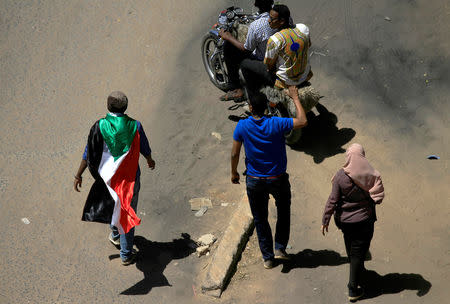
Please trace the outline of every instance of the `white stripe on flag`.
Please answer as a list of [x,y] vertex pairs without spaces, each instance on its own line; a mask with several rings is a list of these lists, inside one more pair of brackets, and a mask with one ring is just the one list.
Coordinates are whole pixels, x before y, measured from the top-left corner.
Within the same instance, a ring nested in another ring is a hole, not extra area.
[[105,142],[104,143],[102,157],[99,167],[98,171],[100,175],[104,181],[115,203],[114,209],[112,217],[111,224],[112,225],[118,228],[120,234],[124,234],[124,230],[120,223],[120,217],[121,203],[119,198],[117,194],[111,187],[111,180],[121,163],[129,152],[129,150],[118,159],[114,162],[114,158],[111,153]]

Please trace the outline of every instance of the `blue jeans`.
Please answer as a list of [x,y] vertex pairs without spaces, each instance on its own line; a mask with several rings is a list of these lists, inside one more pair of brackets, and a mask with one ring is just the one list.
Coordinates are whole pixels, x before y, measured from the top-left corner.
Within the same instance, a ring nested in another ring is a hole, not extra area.
[[[116,226],[110,225],[112,232],[112,236],[114,240],[120,238],[120,256],[122,260],[125,260],[131,256],[133,247],[135,228],[134,230],[134,226],[128,233],[120,235]],[[138,175],[134,186],[133,195],[131,202],[131,206],[136,213],[140,186],[140,176]]]
[[260,179],[247,176],[246,181],[247,193],[254,221],[260,248],[264,260],[274,259],[273,241],[271,228],[268,221],[268,207],[269,193],[274,197],[277,210],[277,218],[275,236],[275,249],[286,249],[290,233],[290,215],[291,195],[289,179],[289,175],[286,173],[279,177],[271,179]]

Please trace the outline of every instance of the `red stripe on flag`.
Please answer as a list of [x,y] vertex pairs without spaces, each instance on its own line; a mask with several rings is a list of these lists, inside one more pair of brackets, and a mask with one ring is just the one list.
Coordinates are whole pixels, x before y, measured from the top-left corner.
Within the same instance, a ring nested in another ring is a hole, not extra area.
[[130,149],[112,178],[111,179],[111,187],[117,194],[121,202],[120,219],[120,223],[125,233],[128,233],[130,229],[140,224],[141,220],[137,216],[135,212],[130,206],[134,191],[135,180],[138,166],[140,147],[140,136],[137,130],[136,134],[131,145]]

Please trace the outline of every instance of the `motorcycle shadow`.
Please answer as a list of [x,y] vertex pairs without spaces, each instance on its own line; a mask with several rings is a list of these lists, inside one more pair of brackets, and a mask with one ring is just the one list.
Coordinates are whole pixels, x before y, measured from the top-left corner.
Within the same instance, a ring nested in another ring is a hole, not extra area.
[[355,130],[348,128],[343,128],[339,129],[336,125],[338,121],[337,116],[333,113],[329,111],[322,104],[318,103],[315,109],[320,113],[317,116],[313,111],[307,112],[308,125],[302,129],[302,135],[299,141],[289,146],[294,150],[301,151],[312,156],[315,163],[318,164],[322,162],[328,157],[345,152],[345,149],[341,147],[349,142],[356,134]]

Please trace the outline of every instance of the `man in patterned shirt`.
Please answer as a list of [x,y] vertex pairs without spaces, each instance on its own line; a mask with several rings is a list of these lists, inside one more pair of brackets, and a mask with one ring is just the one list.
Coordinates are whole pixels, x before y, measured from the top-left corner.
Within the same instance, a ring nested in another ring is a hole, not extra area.
[[270,27],[278,30],[268,41],[264,62],[252,62],[245,59],[241,64],[241,68],[246,84],[248,90],[250,94],[256,92],[263,86],[267,85],[282,88],[287,88],[290,86],[297,86],[310,79],[312,74],[308,60],[308,51],[311,44],[309,36],[309,30],[305,25],[301,24],[294,25],[290,16],[290,12],[287,6],[283,5],[275,5],[270,12],[269,19]]
[[238,72],[239,71],[240,63],[245,59],[262,62],[264,59],[267,42],[270,36],[271,36],[278,30],[269,26],[269,12],[273,4],[273,0],[255,0],[254,6],[258,8],[260,14],[261,14],[259,18],[251,23],[249,27],[247,37],[245,43],[242,43],[235,38],[231,33],[222,29],[218,34],[225,40],[224,49],[224,56],[227,67],[229,80],[234,89],[221,97],[221,100],[230,100],[241,101],[245,98],[244,93],[240,84]]

